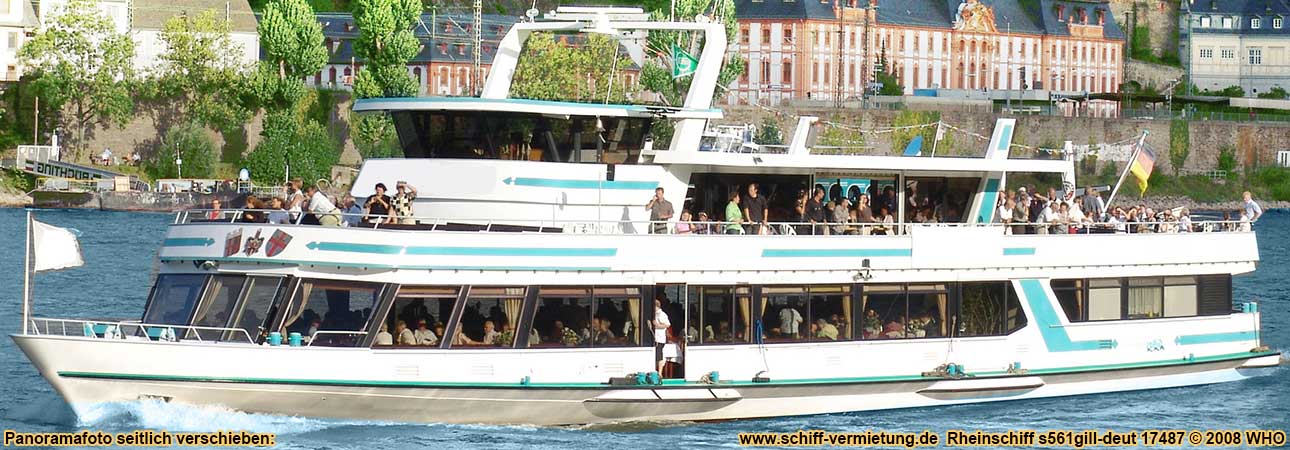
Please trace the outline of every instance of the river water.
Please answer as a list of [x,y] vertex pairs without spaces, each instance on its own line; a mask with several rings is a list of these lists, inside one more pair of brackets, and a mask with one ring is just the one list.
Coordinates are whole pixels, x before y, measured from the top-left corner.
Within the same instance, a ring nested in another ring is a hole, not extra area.
[[[106,405],[83,417],[76,417],[7,337],[0,344],[0,428],[27,431],[75,431],[88,428],[119,432],[145,428],[178,431],[242,430],[278,433],[278,448],[306,449],[499,448],[632,448],[737,446],[736,433],[749,432],[812,430],[845,431],[884,430],[945,432],[950,429],[1001,431],[1012,429],[1290,429],[1290,367],[1271,369],[1268,376],[1218,385],[987,404],[700,424],[640,424],[577,428],[434,425],[333,421],[239,413],[231,411],[147,402]],[[156,265],[156,252],[172,215],[77,210],[37,212],[42,221],[80,231],[86,266],[37,276],[35,313],[47,317],[136,318],[141,312]],[[1265,343],[1280,349],[1290,348],[1290,239],[1290,211],[1274,210],[1258,223],[1261,264],[1255,273],[1234,278],[1236,301],[1259,300],[1263,318]],[[0,333],[11,334],[20,329],[24,210],[0,209]]]

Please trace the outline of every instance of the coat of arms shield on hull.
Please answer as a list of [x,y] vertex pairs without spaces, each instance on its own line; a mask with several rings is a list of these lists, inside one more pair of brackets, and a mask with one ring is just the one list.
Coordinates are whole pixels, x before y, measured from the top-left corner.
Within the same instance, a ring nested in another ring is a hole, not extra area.
[[225,243],[224,254],[225,257],[229,257],[240,252],[242,249],[242,229],[240,228],[227,234]]
[[281,230],[276,230],[270,238],[266,248],[266,256],[273,257],[282,252],[288,245],[292,239],[291,235]]

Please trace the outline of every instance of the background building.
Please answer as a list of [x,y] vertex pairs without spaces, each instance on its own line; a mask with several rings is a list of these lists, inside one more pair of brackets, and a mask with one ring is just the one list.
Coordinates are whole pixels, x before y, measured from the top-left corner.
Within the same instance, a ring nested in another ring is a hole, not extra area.
[[1285,21],[1290,15],[1290,9],[1285,0],[1183,0],[1180,18],[1180,57],[1189,79],[1200,89],[1217,91],[1232,86],[1239,86],[1249,95],[1266,92],[1277,86],[1285,88],[1290,85],[1290,58],[1286,51],[1290,44],[1290,29]]
[[785,100],[807,98],[824,100],[857,98],[871,85],[877,69],[893,74],[909,95],[916,89],[1050,90],[1060,92],[1116,92],[1122,80],[1124,35],[1105,0],[735,0],[740,32],[732,44],[749,62],[749,71],[729,90],[728,102],[776,105]]
[[241,64],[249,67],[258,60],[259,46],[256,15],[251,9],[247,0],[230,1],[222,0],[132,0],[130,20],[130,31],[136,44],[135,53],[135,67],[140,70],[149,70],[157,64],[157,57],[166,49],[161,35],[165,22],[178,15],[183,14],[194,16],[206,10],[214,10],[220,18],[228,20],[231,24],[230,40],[240,48],[241,54],[238,59]]
[[21,75],[21,68],[17,60],[17,53],[26,38],[26,31],[34,28],[38,23],[34,8],[29,0],[0,0],[0,82],[10,82],[17,81]]

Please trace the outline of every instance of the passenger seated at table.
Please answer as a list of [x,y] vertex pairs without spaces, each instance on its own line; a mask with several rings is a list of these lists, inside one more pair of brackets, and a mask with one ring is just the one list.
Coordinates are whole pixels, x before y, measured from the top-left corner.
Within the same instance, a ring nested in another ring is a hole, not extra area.
[[481,342],[485,345],[497,345],[497,339],[501,333],[496,330],[494,322],[490,320],[485,320],[482,326],[483,333]]
[[886,324],[883,329],[883,337],[888,338],[901,338],[905,337],[905,320],[904,316],[898,316],[896,319]]
[[831,340],[837,340],[838,336],[838,328],[821,317],[814,325],[816,329],[814,335],[817,338]]
[[429,329],[425,320],[419,320],[417,329],[414,332],[414,338],[417,346],[429,346],[438,345],[439,339],[434,332]]
[[389,346],[393,344],[393,336],[389,333],[388,329],[388,325],[385,323],[381,323],[379,331],[376,335],[374,345],[381,346]]
[[614,343],[617,339],[610,329],[610,325],[609,320],[597,318],[593,320],[593,332],[591,341],[593,346],[608,345]]
[[397,345],[402,346],[411,346],[416,345],[416,339],[412,330],[408,329],[405,321],[400,320],[396,322],[395,334],[397,335]]

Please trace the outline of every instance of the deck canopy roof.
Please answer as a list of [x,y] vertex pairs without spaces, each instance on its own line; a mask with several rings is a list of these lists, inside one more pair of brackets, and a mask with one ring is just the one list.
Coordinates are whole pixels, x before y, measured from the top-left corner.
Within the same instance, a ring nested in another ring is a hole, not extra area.
[[374,98],[357,100],[352,108],[356,112],[383,111],[467,111],[523,113],[565,116],[628,117],[642,118],[655,117],[709,119],[720,119],[723,115],[721,109],[700,109],[647,105],[585,103],[522,99],[492,99],[472,97],[410,97],[406,98]]

